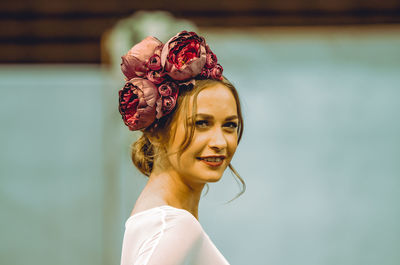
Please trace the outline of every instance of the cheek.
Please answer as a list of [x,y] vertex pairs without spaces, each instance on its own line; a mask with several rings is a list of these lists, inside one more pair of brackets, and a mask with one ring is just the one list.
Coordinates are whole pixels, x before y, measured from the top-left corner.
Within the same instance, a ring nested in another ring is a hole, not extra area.
[[186,159],[192,159],[202,155],[203,153],[204,155],[204,149],[206,148],[207,144],[207,138],[205,135],[197,134],[195,133],[188,147],[183,154],[183,157],[184,155]]
[[[171,158],[173,165],[182,169],[186,169],[191,167],[198,156],[202,154],[207,142],[207,136],[204,134],[199,134],[195,132],[191,141],[189,145],[179,158],[178,154],[174,154]],[[181,143],[183,143],[183,134],[179,141],[179,135],[177,132],[177,136],[171,147],[171,151],[178,151],[181,147]],[[180,163],[178,166],[178,161]]]
[[236,150],[238,144],[237,143],[237,135],[233,135],[227,139],[228,143],[228,150],[231,156],[233,156]]
[[206,133],[201,133],[197,131],[195,131],[191,142],[189,146],[189,148],[194,148],[198,149],[200,147],[205,145],[209,139],[210,135]]

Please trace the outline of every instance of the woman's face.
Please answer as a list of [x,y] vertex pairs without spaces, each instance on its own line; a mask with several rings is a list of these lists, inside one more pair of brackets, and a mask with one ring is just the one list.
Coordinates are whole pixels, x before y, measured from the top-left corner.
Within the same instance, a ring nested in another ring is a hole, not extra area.
[[[197,97],[197,112],[194,122],[195,129],[193,138],[190,144],[180,157],[175,153],[169,156],[169,160],[172,170],[176,172],[178,176],[191,183],[197,183],[216,182],[221,178],[224,171],[229,164],[234,154],[237,147],[238,133],[237,135],[238,118],[236,101],[231,91],[225,86],[219,83],[203,89],[199,93]],[[178,151],[185,137],[184,118],[181,111],[174,127],[176,128],[175,136],[170,142],[167,148],[168,153]],[[192,113],[192,96],[189,106],[188,115]]]

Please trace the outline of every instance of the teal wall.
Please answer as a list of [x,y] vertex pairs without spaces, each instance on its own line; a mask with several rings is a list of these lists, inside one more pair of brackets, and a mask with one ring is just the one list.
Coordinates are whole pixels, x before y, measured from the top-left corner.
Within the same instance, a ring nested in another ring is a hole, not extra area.
[[[247,183],[248,189],[242,197],[226,206],[215,207],[213,215],[204,216],[208,229],[213,231],[219,245],[232,260],[234,264],[305,264],[309,265],[400,264],[400,227],[397,222],[400,218],[400,124],[397,117],[400,112],[400,28],[381,30],[375,27],[331,29],[325,28],[289,30],[285,28],[268,31],[257,30],[239,34],[226,30],[222,36],[214,32],[207,38],[220,57],[227,77],[234,81],[242,97],[246,124],[245,133],[233,163]],[[209,192],[214,192],[214,196],[207,205],[213,205],[215,200],[226,201],[233,197],[236,184],[228,173],[223,183],[219,183]]]
[[[398,223],[400,216],[400,124],[397,117],[400,110],[400,27],[376,27],[350,28],[278,28],[218,30],[202,29],[202,33],[224,67],[224,74],[239,88],[245,119],[245,133],[232,163],[245,180],[248,187],[245,194],[229,204],[223,204],[234,197],[240,188],[228,171],[220,182],[213,184],[200,204],[200,221],[212,240],[232,264],[317,265],[399,265],[400,227]],[[9,265],[26,264],[118,264],[125,222],[146,179],[132,167],[129,156],[129,146],[137,136],[125,128],[117,111],[117,94],[123,79],[100,67],[89,65],[29,65],[21,66],[1,65],[0,70],[0,196],[1,216],[0,263]]]
[[0,263],[6,265],[29,264],[101,264],[101,251],[103,243],[102,206],[103,195],[102,142],[101,138],[103,118],[101,101],[102,97],[99,89],[103,84],[98,67],[70,66],[4,66],[0,67],[0,85],[1,89],[0,104],[1,133],[0,142],[0,197],[1,213],[0,224],[1,234]]

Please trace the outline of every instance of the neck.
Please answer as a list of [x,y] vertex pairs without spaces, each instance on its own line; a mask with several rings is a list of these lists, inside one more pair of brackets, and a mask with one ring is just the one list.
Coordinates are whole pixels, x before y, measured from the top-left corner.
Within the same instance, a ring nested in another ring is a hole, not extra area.
[[147,198],[152,198],[149,200],[155,200],[159,203],[164,203],[173,207],[186,210],[192,214],[198,220],[198,208],[202,190],[205,184],[203,183],[189,183],[175,172],[171,172],[167,170],[163,170],[162,172],[153,171],[149,178],[149,180],[143,192]]

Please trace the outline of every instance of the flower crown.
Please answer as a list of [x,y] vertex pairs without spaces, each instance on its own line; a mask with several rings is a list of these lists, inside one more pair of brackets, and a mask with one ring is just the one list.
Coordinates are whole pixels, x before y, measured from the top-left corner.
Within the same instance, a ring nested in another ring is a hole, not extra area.
[[223,67],[217,63],[217,58],[206,43],[204,38],[193,32],[181,31],[164,44],[156,38],[149,36],[131,48],[126,55],[122,56],[121,70],[125,76],[125,85],[119,92],[119,111],[125,124],[132,131],[144,129],[160,118],[170,113],[175,107],[180,88],[192,87],[195,83],[195,79],[211,79],[222,80]]

